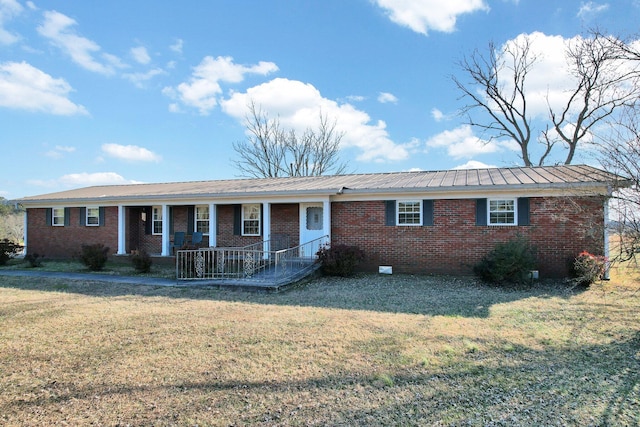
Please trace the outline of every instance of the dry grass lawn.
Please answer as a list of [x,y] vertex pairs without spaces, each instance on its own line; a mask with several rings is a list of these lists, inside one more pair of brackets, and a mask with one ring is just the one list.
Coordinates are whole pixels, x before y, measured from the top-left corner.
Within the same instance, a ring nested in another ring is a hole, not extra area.
[[585,291],[549,284],[530,289],[503,290],[480,285],[469,279],[366,275],[344,280],[320,279],[282,294],[267,294],[204,289],[162,288],[0,276],[0,426],[71,425],[195,425],[204,426],[347,425],[526,426],[535,425],[640,425],[640,289],[636,281],[623,274],[614,280],[598,284]]

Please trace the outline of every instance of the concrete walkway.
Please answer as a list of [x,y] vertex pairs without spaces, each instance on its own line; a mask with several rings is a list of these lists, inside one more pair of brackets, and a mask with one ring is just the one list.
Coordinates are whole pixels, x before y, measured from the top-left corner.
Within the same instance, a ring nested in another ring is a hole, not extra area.
[[111,283],[130,284],[154,286],[179,286],[175,279],[168,279],[152,277],[124,276],[93,273],[81,273],[59,272],[24,270],[4,270],[0,269],[0,276],[41,278],[53,278],[83,281],[94,281]]

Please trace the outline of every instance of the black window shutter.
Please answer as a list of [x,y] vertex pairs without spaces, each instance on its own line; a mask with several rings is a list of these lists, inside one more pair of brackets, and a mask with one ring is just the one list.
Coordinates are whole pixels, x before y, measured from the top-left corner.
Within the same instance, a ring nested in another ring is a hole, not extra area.
[[64,208],[64,224],[65,226],[69,226],[70,224],[70,218],[71,208]]
[[45,209],[46,221],[46,225],[48,226],[52,226],[52,215],[53,209],[51,208],[47,208]]
[[99,226],[104,226],[105,224],[105,208],[103,207],[99,207]]
[[241,211],[242,205],[233,205],[234,212],[233,213],[233,231],[234,235],[241,235],[242,221],[242,213]]
[[396,224],[396,201],[394,200],[387,200],[389,201],[385,201],[385,225],[388,226],[395,226]]
[[476,226],[487,226],[487,199],[476,199]]
[[187,234],[192,234],[195,230],[195,206],[188,206],[187,211]]
[[85,226],[86,224],[86,207],[80,207],[79,210],[79,217],[80,215],[79,221],[79,225],[81,226]]
[[152,234],[153,224],[152,226],[153,220],[153,213],[152,208],[147,207],[143,208],[143,209],[146,215],[145,216],[146,220],[145,221],[145,234],[148,235]]
[[264,218],[263,205],[261,204],[259,205],[260,209],[260,228],[259,233],[260,231],[260,235],[263,235],[264,223]]
[[523,197],[525,198],[518,198],[517,202],[518,204],[518,225],[525,226],[530,225],[530,207],[529,198]]
[[423,200],[423,204],[422,208],[423,210],[422,214],[423,218],[423,226],[434,226],[434,200]]

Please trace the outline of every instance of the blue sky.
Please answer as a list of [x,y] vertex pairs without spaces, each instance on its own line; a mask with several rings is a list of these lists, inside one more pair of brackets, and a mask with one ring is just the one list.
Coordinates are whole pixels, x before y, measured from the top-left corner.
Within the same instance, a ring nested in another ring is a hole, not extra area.
[[343,133],[341,160],[357,173],[520,165],[520,160],[510,141],[485,141],[455,113],[463,104],[449,76],[460,73],[455,63],[476,49],[485,50],[491,40],[500,46],[525,34],[532,38],[543,56],[533,81],[541,92],[561,91],[567,77],[560,73],[563,44],[593,26],[622,37],[638,35],[640,0],[579,1],[567,0],[340,0],[296,1],[292,0],[180,1],[42,1],[0,0],[0,144],[3,162],[0,177],[0,196],[10,199],[91,185],[223,179],[238,177],[232,143],[246,138],[243,122],[250,100],[284,125],[299,129],[315,126],[319,110],[335,120]]

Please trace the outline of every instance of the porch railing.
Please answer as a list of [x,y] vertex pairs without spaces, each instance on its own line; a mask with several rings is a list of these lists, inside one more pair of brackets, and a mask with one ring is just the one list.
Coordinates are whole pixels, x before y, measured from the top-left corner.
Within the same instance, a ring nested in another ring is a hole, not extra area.
[[232,281],[238,283],[282,284],[305,275],[315,266],[317,249],[328,242],[328,236],[324,236],[294,247],[277,250],[264,250],[272,247],[272,241],[262,242],[239,248],[204,248],[192,250],[179,250],[176,254],[176,276],[178,281],[195,281],[199,280],[220,281]]

